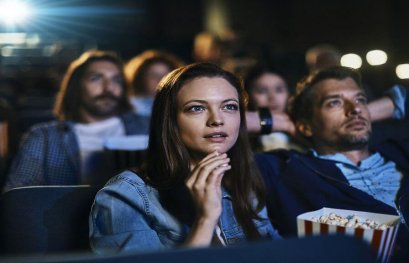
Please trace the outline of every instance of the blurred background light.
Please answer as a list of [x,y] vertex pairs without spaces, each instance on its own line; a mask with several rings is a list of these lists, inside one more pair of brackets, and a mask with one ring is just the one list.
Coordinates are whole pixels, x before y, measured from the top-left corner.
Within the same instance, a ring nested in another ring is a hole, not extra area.
[[362,66],[362,60],[360,56],[356,54],[352,53],[350,53],[342,56],[340,62],[342,66],[358,69]]
[[17,45],[24,44],[26,40],[26,33],[0,33],[0,45],[8,44],[12,44]]
[[396,67],[396,75],[399,77],[397,78],[404,79],[409,79],[409,64],[401,64]]
[[28,34],[25,40],[26,45],[29,47],[35,47],[41,43],[41,39],[39,35],[40,34]]
[[388,58],[386,52],[385,52],[381,50],[371,50],[373,51],[369,51],[366,55],[366,59],[369,65],[375,66],[382,65],[386,63]]
[[25,2],[16,0],[4,0],[0,2],[0,19],[7,25],[12,25],[19,24],[25,22],[28,17],[29,17],[31,13],[31,9],[29,5]]
[[13,55],[13,48],[9,46],[4,46],[1,50],[1,55],[4,57],[8,57]]

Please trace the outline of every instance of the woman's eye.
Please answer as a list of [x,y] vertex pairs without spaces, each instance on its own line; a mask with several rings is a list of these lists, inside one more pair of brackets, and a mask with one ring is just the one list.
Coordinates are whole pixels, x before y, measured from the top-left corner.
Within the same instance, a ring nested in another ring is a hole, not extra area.
[[287,89],[286,88],[282,86],[278,86],[277,88],[276,86],[275,92],[278,93],[282,93],[286,92]]
[[199,112],[204,110],[204,107],[199,105],[194,105],[196,106],[192,106],[188,108],[188,111],[191,112]]
[[268,89],[264,87],[255,87],[254,90],[255,93],[258,94],[266,94],[268,91]]
[[233,111],[237,111],[239,108],[239,106],[235,104],[228,104],[224,106],[225,109]]

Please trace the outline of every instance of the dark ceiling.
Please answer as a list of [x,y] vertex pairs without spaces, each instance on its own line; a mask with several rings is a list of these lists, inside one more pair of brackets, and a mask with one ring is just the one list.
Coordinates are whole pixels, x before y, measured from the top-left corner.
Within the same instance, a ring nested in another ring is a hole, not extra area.
[[[409,22],[407,15],[409,5],[407,1],[379,0],[336,0],[332,1],[324,0],[224,0],[228,25],[242,39],[246,50],[256,50],[268,56],[280,56],[301,61],[306,50],[313,45],[320,43],[328,43],[336,46],[344,53],[353,52],[364,56],[369,49],[384,49],[389,55],[390,66],[385,66],[385,70],[391,71],[397,63],[409,62],[409,36],[408,32]],[[191,61],[191,49],[193,36],[204,29],[205,5],[218,0],[204,0],[200,1],[188,0],[66,0],[54,1],[50,0],[31,0],[32,5],[42,11],[26,25],[15,30],[34,32],[50,33],[62,40],[74,40],[80,43],[96,43],[99,48],[116,50],[126,59],[148,48],[161,48],[170,50],[187,61]],[[0,31],[5,32],[10,30],[3,27]]]

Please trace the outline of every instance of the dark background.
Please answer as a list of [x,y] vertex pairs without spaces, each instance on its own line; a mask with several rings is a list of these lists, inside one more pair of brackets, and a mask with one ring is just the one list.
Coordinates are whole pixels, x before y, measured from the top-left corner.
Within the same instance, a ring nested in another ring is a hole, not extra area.
[[[54,41],[59,41],[65,48],[60,53],[58,58],[34,59],[27,56],[14,63],[2,62],[4,74],[19,74],[54,64],[63,71],[70,60],[87,48],[114,49],[126,60],[148,48],[161,48],[175,53],[187,62],[191,62],[192,45],[195,34],[206,29],[206,7],[215,3],[222,3],[225,23],[240,39],[241,43],[239,55],[252,55],[259,59],[273,60],[286,69],[293,80],[298,79],[307,72],[304,62],[304,54],[309,47],[321,43],[331,44],[337,47],[344,53],[358,53],[363,59],[362,72],[367,83],[382,88],[402,81],[397,78],[394,71],[397,64],[409,62],[408,1],[358,0],[329,1],[319,0],[250,0],[200,0],[94,0],[90,1],[68,0],[33,0],[28,2],[39,11],[26,25],[14,28],[0,27],[0,32],[31,32],[44,34]],[[370,67],[365,61],[365,53],[372,49],[381,49],[388,53],[389,58],[387,64],[377,67]]]

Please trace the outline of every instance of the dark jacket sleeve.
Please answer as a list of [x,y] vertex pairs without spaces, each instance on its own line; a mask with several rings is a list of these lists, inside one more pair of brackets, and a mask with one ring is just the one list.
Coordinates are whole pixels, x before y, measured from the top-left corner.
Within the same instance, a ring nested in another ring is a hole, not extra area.
[[45,184],[43,166],[45,155],[44,149],[46,144],[45,128],[39,127],[35,127],[28,132],[27,132],[23,138],[17,154],[14,159],[3,188],[3,192],[15,187]]

